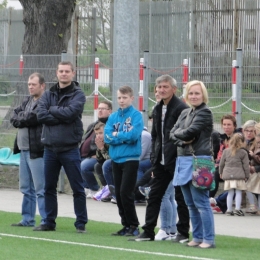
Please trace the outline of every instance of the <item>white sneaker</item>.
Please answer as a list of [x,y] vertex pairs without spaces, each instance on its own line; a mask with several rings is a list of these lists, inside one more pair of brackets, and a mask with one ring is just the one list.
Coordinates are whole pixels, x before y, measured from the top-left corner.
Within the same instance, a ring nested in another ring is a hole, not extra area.
[[209,199],[211,207],[215,207],[217,204],[216,200],[214,200],[216,199],[212,197]]
[[97,192],[98,191],[89,190],[89,191],[86,197],[88,199],[92,199],[93,197]]
[[160,229],[156,235],[154,240],[157,241],[167,240],[171,240],[171,236],[165,232],[166,231]]

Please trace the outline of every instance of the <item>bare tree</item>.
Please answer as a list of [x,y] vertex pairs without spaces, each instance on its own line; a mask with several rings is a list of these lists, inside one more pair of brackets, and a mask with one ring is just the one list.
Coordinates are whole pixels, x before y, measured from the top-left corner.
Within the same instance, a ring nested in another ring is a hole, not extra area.
[[[26,0],[19,0],[23,8],[23,21],[25,25],[25,31],[22,49],[24,60],[24,67],[23,74],[20,78],[20,82],[17,84],[16,93],[12,107],[18,106],[23,100],[25,95],[28,95],[27,83],[28,77],[30,74],[36,71],[41,73],[44,75],[46,82],[53,82],[55,78],[55,73],[56,67],[60,59],[60,55],[63,50],[67,50],[69,40],[71,36],[71,22],[76,4],[75,0]],[[13,109],[10,109],[7,114],[1,126],[5,128],[10,128],[9,119]],[[53,56],[48,56],[49,54]]]

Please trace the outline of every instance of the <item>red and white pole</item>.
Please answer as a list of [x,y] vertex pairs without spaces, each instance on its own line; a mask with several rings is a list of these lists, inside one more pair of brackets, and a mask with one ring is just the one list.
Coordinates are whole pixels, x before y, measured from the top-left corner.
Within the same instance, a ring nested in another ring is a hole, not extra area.
[[98,118],[98,109],[97,111],[98,107],[98,87],[99,71],[99,58],[95,58],[95,65],[94,69],[95,81],[94,100],[94,120],[95,122]]
[[19,71],[20,77],[23,73],[24,63],[23,59],[23,55],[20,55],[20,62]]
[[183,86],[183,100],[186,92],[186,85],[188,81],[189,70],[188,65],[188,59],[184,59],[183,62],[183,76],[182,80]]
[[144,61],[144,58],[140,58],[140,65],[139,70],[140,68],[139,76],[140,80],[139,81],[139,110],[142,114],[143,110],[143,87],[144,71],[143,65]]
[[236,93],[237,83],[236,85],[237,81],[236,75],[237,73],[236,74],[237,67],[236,69],[237,65],[237,60],[233,60],[232,63],[232,113],[235,117],[236,115]]

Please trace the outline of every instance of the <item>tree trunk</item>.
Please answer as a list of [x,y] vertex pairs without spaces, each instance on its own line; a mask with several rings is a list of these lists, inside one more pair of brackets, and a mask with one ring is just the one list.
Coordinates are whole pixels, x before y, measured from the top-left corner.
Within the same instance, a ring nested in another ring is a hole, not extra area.
[[55,73],[57,65],[61,60],[61,53],[63,50],[67,51],[68,44],[71,34],[71,20],[75,9],[76,1],[74,0],[19,0],[23,8],[23,21],[25,25],[25,31],[22,49],[24,64],[23,74],[20,78],[20,82],[17,83],[16,94],[13,104],[7,113],[4,119],[1,127],[6,129],[10,128],[9,120],[14,108],[20,105],[25,96],[28,95],[27,83],[29,75],[35,72],[42,73],[45,78],[47,88],[55,81],[56,73]]

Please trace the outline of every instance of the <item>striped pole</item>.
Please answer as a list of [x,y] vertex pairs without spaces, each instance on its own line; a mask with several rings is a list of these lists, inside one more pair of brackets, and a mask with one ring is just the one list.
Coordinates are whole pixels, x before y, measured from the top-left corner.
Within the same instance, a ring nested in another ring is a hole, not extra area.
[[182,80],[183,86],[183,100],[186,92],[186,85],[188,81],[189,70],[188,67],[188,59],[184,59],[183,62],[183,76]]
[[99,58],[95,58],[95,65],[94,69],[95,81],[94,100],[94,120],[95,122],[98,118],[98,109],[97,111],[98,107],[98,87],[99,71]]
[[144,61],[144,58],[140,58],[140,65],[139,69],[140,67],[139,78],[140,78],[139,83],[139,110],[142,114],[143,110],[143,87],[144,71],[143,65]]
[[236,115],[236,93],[237,83],[236,85],[237,79],[236,75],[237,73],[236,74],[237,67],[236,69],[237,65],[237,60],[233,60],[232,63],[232,113],[235,117]]
[[20,62],[19,71],[20,77],[23,73],[24,63],[23,59],[23,55],[20,55]]

